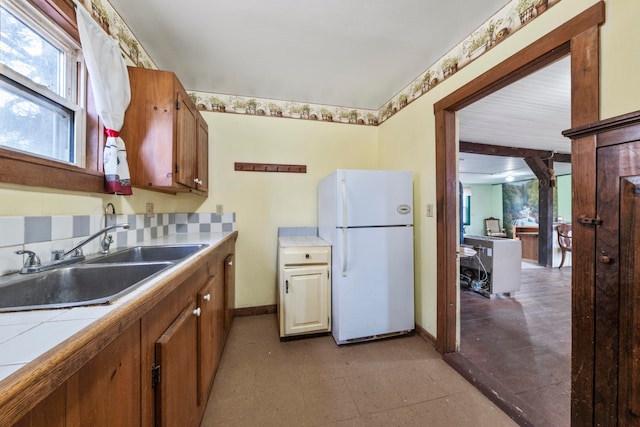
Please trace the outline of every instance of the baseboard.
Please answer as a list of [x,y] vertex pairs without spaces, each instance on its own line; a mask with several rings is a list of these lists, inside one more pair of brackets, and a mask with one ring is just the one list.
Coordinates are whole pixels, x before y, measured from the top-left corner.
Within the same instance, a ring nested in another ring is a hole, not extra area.
[[415,330],[416,334],[422,338],[424,340],[429,343],[435,348],[436,348],[436,339],[433,335],[429,333],[423,328],[419,325],[415,324]]
[[277,304],[267,305],[262,306],[248,307],[237,308],[233,311],[235,316],[248,316],[268,314],[273,314],[277,313]]

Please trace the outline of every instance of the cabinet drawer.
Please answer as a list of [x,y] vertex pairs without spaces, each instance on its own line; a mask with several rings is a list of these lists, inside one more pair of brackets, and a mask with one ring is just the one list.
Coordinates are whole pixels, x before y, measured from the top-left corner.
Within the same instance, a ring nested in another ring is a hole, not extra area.
[[315,264],[331,264],[329,247],[306,247],[302,248],[283,248],[281,252],[281,265],[289,265],[296,264],[294,265]]

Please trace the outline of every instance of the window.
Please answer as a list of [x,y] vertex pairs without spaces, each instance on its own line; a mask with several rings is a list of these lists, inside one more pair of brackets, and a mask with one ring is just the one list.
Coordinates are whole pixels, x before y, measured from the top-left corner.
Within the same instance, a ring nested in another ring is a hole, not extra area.
[[0,147],[65,163],[83,167],[85,162],[84,105],[84,72],[78,43],[26,2],[9,0],[0,7]]
[[471,224],[471,216],[470,211],[471,195],[469,194],[465,194],[463,198],[463,225],[467,226]]

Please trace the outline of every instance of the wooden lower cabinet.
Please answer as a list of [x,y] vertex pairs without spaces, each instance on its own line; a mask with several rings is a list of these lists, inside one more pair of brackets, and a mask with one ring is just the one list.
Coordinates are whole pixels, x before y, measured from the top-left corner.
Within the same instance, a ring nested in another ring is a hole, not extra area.
[[211,256],[209,260],[194,271],[173,291],[137,320],[53,392],[39,403],[14,425],[20,427],[123,426],[168,426],[198,426],[201,421],[233,316],[232,305],[235,282],[233,257],[235,249],[235,237],[223,243]]
[[45,426],[52,427],[90,426],[94,427],[109,426],[138,426],[140,422],[140,322],[136,322],[86,364],[62,385],[40,403],[14,426],[27,427]]
[[224,319],[225,339],[229,332],[234,315],[235,309],[235,258],[234,253],[229,253],[224,260],[224,273],[225,271],[224,288],[225,308]]
[[67,381],[66,388],[67,426],[134,426],[140,423],[140,327],[137,321],[131,326]]
[[197,383],[198,377],[198,354],[197,349],[198,323],[197,318],[199,311],[195,304],[191,302],[155,343],[155,364],[154,369],[160,369],[159,375],[154,378],[156,391],[155,396],[156,412],[156,427],[170,427],[175,426],[194,427],[200,424]]
[[43,426],[52,427],[66,427],[66,384],[63,384],[37,405],[19,421],[13,427],[39,427]]

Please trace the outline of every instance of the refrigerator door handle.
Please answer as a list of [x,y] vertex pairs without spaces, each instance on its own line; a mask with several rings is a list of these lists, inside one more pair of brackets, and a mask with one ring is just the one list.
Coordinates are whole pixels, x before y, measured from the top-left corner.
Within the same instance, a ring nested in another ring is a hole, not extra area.
[[348,254],[348,231],[347,227],[342,229],[343,237],[342,259],[342,276],[345,277],[347,276],[348,260],[347,258]]
[[348,241],[347,216],[348,212],[347,205],[347,200],[346,183],[343,178],[341,181],[342,211],[342,225],[343,239],[342,262],[342,276],[345,277],[347,276],[348,259]]
[[341,180],[341,187],[342,209],[342,227],[347,227],[348,220],[347,219],[348,210],[347,207],[347,199],[346,184],[345,179]]

